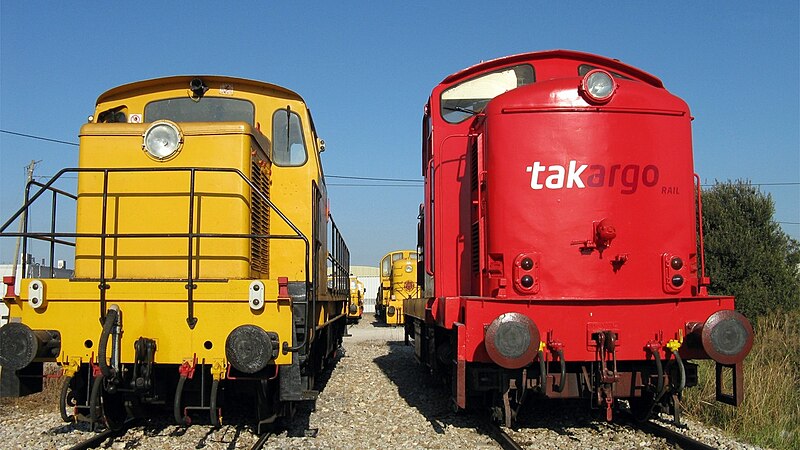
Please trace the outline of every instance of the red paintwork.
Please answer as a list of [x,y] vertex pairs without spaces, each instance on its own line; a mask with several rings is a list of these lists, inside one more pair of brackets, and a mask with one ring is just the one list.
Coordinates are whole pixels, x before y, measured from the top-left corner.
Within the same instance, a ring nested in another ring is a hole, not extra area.
[[[458,334],[466,362],[490,362],[484,346],[485,329],[498,315],[515,310],[531,318],[551,347],[562,345],[567,361],[595,361],[596,355],[591,331],[612,330],[619,334],[617,356],[618,360],[645,360],[647,345],[663,348],[667,341],[685,336],[689,322],[703,323],[715,311],[734,309],[733,297],[708,297],[704,286],[709,282],[697,272],[695,189],[693,170],[690,110],[684,101],[666,91],[658,78],[618,61],[583,53],[561,50],[517,55],[481,63],[450,76],[434,89],[425,111],[432,130],[427,146],[423,141],[423,174],[425,178],[425,269],[434,282],[426,284],[426,322],[448,330],[459,322]],[[442,91],[474,76],[525,62],[534,66],[536,82],[501,94],[490,101],[482,113],[455,125],[447,122],[439,115]],[[623,75],[629,79],[614,78],[618,88],[609,102],[600,105],[587,102],[581,94],[578,65],[585,63]],[[472,145],[477,145],[477,190],[471,188]],[[473,255],[473,222],[478,224],[478,255]],[[534,284],[526,288],[519,281],[523,275],[532,275]],[[564,169],[562,188],[547,188],[558,183],[558,166]],[[691,357],[707,357],[701,350],[685,349]],[[677,270],[669,265],[674,256],[684,262]],[[676,274],[684,278],[679,288],[670,282]],[[534,262],[529,270],[521,266],[525,257]],[[473,258],[479,262],[478,270],[473,270]]]

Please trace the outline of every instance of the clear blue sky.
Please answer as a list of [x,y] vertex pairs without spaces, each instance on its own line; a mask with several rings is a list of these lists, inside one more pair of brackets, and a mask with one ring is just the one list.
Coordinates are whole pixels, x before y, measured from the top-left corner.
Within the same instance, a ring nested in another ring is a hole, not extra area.
[[[695,169],[705,181],[745,178],[757,183],[800,182],[800,68],[798,0],[754,1],[588,2],[559,1],[361,2],[270,1],[246,2],[69,2],[4,0],[0,6],[0,129],[74,142],[98,95],[111,87],[138,80],[177,74],[223,74],[272,82],[297,91],[309,102],[319,133],[328,143],[323,159],[327,175],[420,179],[420,126],[422,109],[433,87],[447,75],[480,61],[522,52],[562,48],[591,52],[620,59],[660,77],[670,91],[688,101],[694,116]],[[370,186],[352,187],[353,180],[329,179],[332,213],[348,241],[354,264],[374,265],[387,250],[415,246],[417,208],[422,196],[421,184],[396,188],[385,183],[361,182]],[[51,175],[64,167],[77,165],[77,147],[0,133],[0,221],[21,203],[25,164],[40,159],[36,175]],[[791,237],[800,238],[800,186],[763,186],[776,200],[776,218]],[[0,262],[13,258],[13,239],[0,241]]]

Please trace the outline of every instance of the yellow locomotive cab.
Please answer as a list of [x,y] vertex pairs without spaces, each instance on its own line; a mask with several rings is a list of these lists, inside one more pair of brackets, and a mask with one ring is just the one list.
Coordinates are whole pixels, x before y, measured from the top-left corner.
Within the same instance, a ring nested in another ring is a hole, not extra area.
[[380,267],[381,283],[376,304],[376,316],[388,325],[400,325],[404,323],[404,300],[411,298],[418,298],[420,294],[417,282],[417,252],[410,250],[399,250],[387,254],[381,260]]
[[350,276],[350,300],[348,308],[348,321],[352,323],[358,322],[362,318],[364,306],[363,300],[364,292],[365,294],[364,284],[356,277]]
[[[23,377],[41,371],[41,362],[52,361],[62,364],[71,405],[62,403],[62,416],[118,423],[126,411],[113,407],[132,397],[158,403],[173,401],[175,420],[184,423],[190,410],[205,410],[218,425],[221,407],[215,403],[218,383],[227,382],[238,388],[237,380],[261,380],[258,412],[272,418],[292,412],[286,402],[312,399],[314,373],[337,351],[347,318],[349,253],[327,209],[328,201],[319,155],[320,142],[302,97],[282,87],[248,80],[210,77],[175,77],[145,81],[115,88],[100,96],[93,119],[80,130],[79,167],[59,172],[78,176],[75,231],[25,236],[74,247],[75,269],[72,279],[23,278],[17,296],[5,296],[14,326],[0,328],[0,338],[19,341],[18,350],[0,352],[0,364],[14,372],[3,397],[38,390],[25,387]],[[182,394],[193,382],[201,393],[199,400]],[[103,387],[87,391],[82,384],[95,385],[100,375]],[[333,283],[322,282],[330,265]],[[0,229],[3,233],[19,212]]]

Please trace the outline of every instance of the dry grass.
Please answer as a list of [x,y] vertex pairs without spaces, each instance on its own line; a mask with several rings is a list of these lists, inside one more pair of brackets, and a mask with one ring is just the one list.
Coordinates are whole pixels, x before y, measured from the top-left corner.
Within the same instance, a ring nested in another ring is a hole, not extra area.
[[715,402],[715,372],[713,363],[705,363],[700,365],[699,384],[695,389],[687,390],[685,401],[687,412],[706,423],[719,427],[731,434],[756,445],[777,449],[800,449],[800,310],[788,313],[774,314],[757,319],[754,344],[750,354],[745,361],[744,373],[745,383],[745,398],[743,404],[737,408]]

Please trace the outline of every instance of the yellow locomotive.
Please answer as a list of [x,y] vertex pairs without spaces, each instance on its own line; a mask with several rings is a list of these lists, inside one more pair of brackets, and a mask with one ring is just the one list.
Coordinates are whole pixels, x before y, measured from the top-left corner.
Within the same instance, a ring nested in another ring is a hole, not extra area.
[[363,317],[363,300],[365,291],[364,284],[354,276],[350,276],[350,300],[348,308],[348,323],[357,323]]
[[400,325],[404,323],[403,312],[403,302],[406,298],[419,298],[419,288],[417,282],[417,252],[410,250],[402,250],[388,253],[381,261],[381,284],[376,302],[376,316],[389,325]]
[[[0,329],[3,396],[17,396],[42,390],[42,362],[57,362],[63,369],[60,412],[65,421],[83,419],[115,427],[135,412],[130,406],[157,404],[171,406],[176,421],[187,425],[200,412],[219,425],[225,396],[256,398],[259,426],[292,414],[295,402],[315,398],[314,377],[336,353],[345,330],[349,289],[349,252],[330,215],[320,156],[324,149],[304,100],[292,90],[263,82],[219,76],[175,76],[119,86],[102,94],[88,123],[80,129],[79,167],[62,170],[48,183],[31,190],[23,207],[0,227],[0,234],[50,243],[52,262],[54,245],[74,246],[75,270],[72,279],[23,279],[15,287],[9,278],[3,300],[10,309],[10,323]],[[33,204],[51,197],[76,201],[75,232],[31,232],[26,221],[24,234],[5,231]],[[77,196],[53,187],[60,177],[77,177]]]

